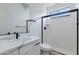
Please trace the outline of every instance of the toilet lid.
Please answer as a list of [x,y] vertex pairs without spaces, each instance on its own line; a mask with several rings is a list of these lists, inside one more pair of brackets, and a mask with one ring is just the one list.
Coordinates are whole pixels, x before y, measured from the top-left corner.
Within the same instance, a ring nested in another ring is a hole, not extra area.
[[52,47],[48,44],[42,43],[44,44],[40,44],[41,49],[43,50],[47,50],[47,51],[52,49]]

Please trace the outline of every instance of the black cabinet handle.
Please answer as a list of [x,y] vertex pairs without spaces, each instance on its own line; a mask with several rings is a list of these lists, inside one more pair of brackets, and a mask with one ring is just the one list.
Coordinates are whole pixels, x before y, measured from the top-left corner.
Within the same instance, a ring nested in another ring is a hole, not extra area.
[[34,45],[39,45],[41,43],[39,42]]

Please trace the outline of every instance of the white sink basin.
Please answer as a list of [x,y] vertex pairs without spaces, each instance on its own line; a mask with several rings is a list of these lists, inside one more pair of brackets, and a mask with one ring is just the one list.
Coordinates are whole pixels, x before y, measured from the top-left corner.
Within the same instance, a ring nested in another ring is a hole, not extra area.
[[7,43],[22,43],[23,41],[22,40],[12,39],[10,40],[6,40]]
[[23,36],[18,39],[19,41],[19,39],[25,41],[31,40],[30,36]]

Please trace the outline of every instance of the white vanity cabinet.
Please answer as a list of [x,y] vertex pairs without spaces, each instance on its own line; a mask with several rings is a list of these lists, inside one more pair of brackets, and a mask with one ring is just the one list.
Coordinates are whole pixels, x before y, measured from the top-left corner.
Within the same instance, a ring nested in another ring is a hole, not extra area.
[[[39,46],[40,42],[40,39],[34,39],[36,38],[26,41],[22,42],[24,41],[17,43],[18,42],[13,42],[8,44],[7,42],[6,45],[4,45],[3,46],[3,49],[2,46],[0,46],[2,49],[1,48],[0,51],[0,55],[39,55],[40,54],[40,50]],[[6,46],[5,48],[4,46],[5,46]],[[5,42],[4,41],[4,43],[5,43]],[[11,44],[12,44],[12,45],[11,46]],[[15,44],[16,44],[16,45],[15,46]],[[2,52],[1,53],[1,51],[2,51]]]
[[33,42],[32,42],[28,44],[27,44],[20,48],[20,55],[36,55],[40,54],[39,43],[40,45],[40,40],[38,40]]

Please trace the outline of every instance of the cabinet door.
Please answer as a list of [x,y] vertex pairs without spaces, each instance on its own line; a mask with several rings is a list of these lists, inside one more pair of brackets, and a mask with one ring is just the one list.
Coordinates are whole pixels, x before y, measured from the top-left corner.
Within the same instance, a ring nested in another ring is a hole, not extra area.
[[40,55],[40,46],[39,48],[40,41],[36,41],[38,42],[34,42],[32,46],[34,47],[26,53],[23,55]]
[[32,50],[33,47],[31,43],[28,45],[24,45],[24,46],[20,48],[20,55],[23,55],[31,50]]
[[33,49],[24,55],[40,55],[40,51],[39,47],[37,47]]
[[19,49],[16,49],[6,54],[7,55],[19,55]]

